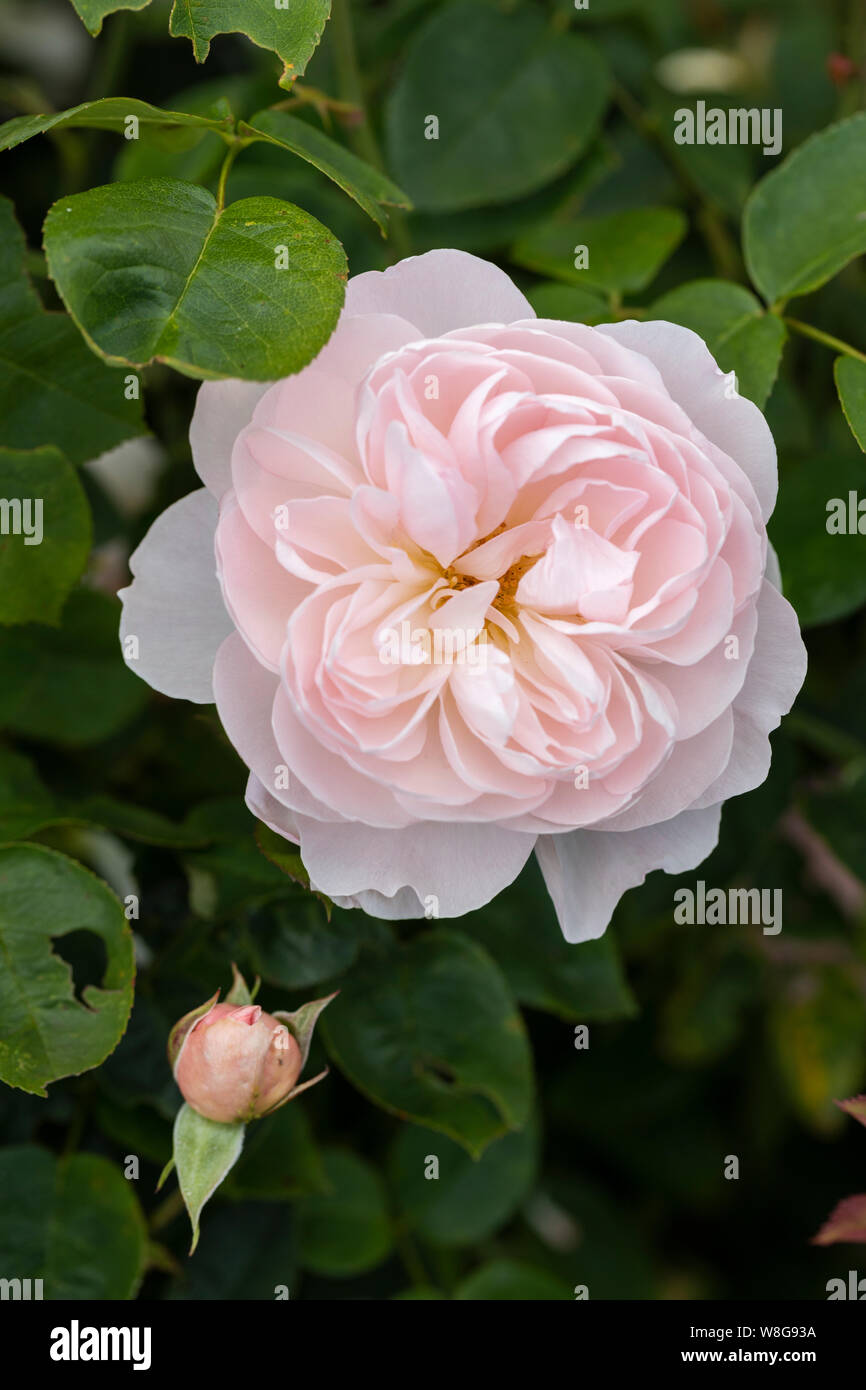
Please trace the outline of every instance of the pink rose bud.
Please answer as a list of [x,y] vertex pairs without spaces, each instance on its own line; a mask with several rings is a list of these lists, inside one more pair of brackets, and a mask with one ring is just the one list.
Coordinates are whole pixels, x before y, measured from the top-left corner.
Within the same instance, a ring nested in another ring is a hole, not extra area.
[[858,66],[852,59],[838,52],[834,52],[827,57],[826,64],[828,74],[832,82],[837,86],[842,87],[858,74]]
[[187,1103],[205,1118],[226,1123],[251,1120],[263,1116],[287,1098],[295,1086],[303,1064],[302,1050],[286,1026],[257,1005],[214,1004],[181,1033],[186,1018],[172,1030],[172,1044],[179,1047],[174,1066],[175,1079]]

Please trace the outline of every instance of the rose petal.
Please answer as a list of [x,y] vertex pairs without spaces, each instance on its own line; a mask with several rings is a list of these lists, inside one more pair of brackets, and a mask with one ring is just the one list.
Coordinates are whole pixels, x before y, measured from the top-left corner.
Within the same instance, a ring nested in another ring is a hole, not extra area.
[[689,810],[661,824],[619,834],[580,829],[563,835],[541,835],[536,846],[536,853],[565,938],[572,943],[596,938],[603,934],[624,891],[643,883],[648,873],[660,868],[669,873],[679,873],[696,867],[709,855],[717,843],[721,808],[716,806],[698,812]]
[[130,569],[134,577],[132,584],[118,593],[124,605],[119,633],[126,652],[128,638],[137,637],[138,653],[134,659],[126,658],[134,671],[163,694],[200,703],[213,702],[212,674],[217,649],[233,628],[220,593],[214,554],[214,540],[218,510],[216,501],[204,488],[171,505],[156,521],[129,560]]

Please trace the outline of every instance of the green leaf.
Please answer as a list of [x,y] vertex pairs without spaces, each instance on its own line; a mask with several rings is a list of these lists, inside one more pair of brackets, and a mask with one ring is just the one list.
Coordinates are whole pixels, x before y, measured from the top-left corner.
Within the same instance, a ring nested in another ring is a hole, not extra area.
[[88,502],[74,469],[54,447],[30,451],[14,451],[0,448],[0,520],[4,542],[0,543],[0,623],[57,623],[66,598],[86,565],[91,539],[91,523]]
[[0,840],[12,840],[29,836],[53,821],[57,812],[54,800],[40,779],[32,762],[25,756],[7,749],[0,749]]
[[[524,9],[505,15],[489,5],[458,0],[436,11],[410,43],[405,65],[387,105],[386,124],[391,166],[419,209],[448,211],[501,203],[541,188],[572,165],[590,142],[602,119],[608,96],[608,72],[601,54],[589,41],[574,35],[554,32],[540,14]],[[438,118],[438,138],[429,138],[431,114]]]
[[262,907],[251,920],[249,929],[254,947],[253,960],[256,971],[269,981],[294,991],[304,989],[340,975],[350,967],[356,958],[361,939],[359,927],[341,914],[328,920],[322,907],[314,898],[301,893],[287,901],[277,900]]
[[845,417],[861,449],[866,453],[866,362],[847,356],[841,356],[836,359],[834,366],[834,376],[840,400]]
[[251,835],[245,838],[213,845],[202,851],[184,856],[184,865],[190,881],[190,904],[197,915],[212,920],[234,915],[239,908],[252,906],[285,892],[287,885],[281,872],[261,854]]
[[104,18],[108,15],[121,10],[140,10],[150,4],[150,0],[72,0],[72,4],[82,21],[93,36],[98,35],[101,31]]
[[181,1272],[169,1295],[172,1300],[213,1300],[222,1303],[238,1300],[274,1301],[282,1292],[281,1286],[285,1286],[291,1298],[295,1298],[296,1250],[296,1224],[292,1207],[285,1203],[248,1202],[221,1206],[209,1214],[195,1255],[184,1262]]
[[230,1124],[217,1122],[206,1118],[184,1103],[178,1112],[173,1130],[173,1157],[182,1196],[189,1215],[192,1228],[191,1255],[194,1251],[199,1240],[199,1220],[202,1209],[237,1161],[243,1148],[245,1126],[243,1122]]
[[755,157],[752,147],[732,143],[724,145],[694,144],[677,144],[674,135],[677,125],[675,112],[685,105],[693,106],[693,98],[673,97],[659,94],[653,101],[650,117],[663,145],[666,149],[669,162],[677,171],[682,170],[679,184],[694,185],[709,204],[739,222],[745,201],[753,185]]
[[284,112],[264,110],[239,125],[239,134],[244,137],[257,137],[298,156],[318,169],[346,192],[372,219],[385,234],[388,223],[387,207],[410,208],[410,198],[387,177],[313,126]]
[[[538,1134],[532,1122],[521,1130],[508,1134],[491,1144],[477,1161],[449,1139],[411,1126],[402,1127],[392,1151],[389,1164],[391,1180],[410,1228],[432,1244],[443,1246],[465,1245],[488,1239],[512,1216],[534,1183],[538,1158]],[[430,1159],[439,1161],[434,1172]]]
[[574,1293],[563,1280],[545,1270],[533,1266],[525,1262],[509,1259],[499,1259],[481,1267],[460,1284],[454,1296],[457,1300],[470,1301],[571,1301]]
[[721,280],[705,279],[682,285],[662,296],[648,310],[648,317],[667,320],[691,329],[703,338],[722,370],[735,372],[739,392],[761,407],[765,404],[777,376],[782,350],[787,336],[784,324],[778,316],[767,313],[755,296],[742,286]]
[[[306,1065],[316,1024],[322,1012],[337,995],[333,993],[329,995],[306,1003],[294,1011],[275,1011],[273,1016],[285,1024],[299,1046],[301,1056],[302,1068]],[[300,1089],[304,1089],[303,1085],[290,1094],[290,1098]]]
[[443,929],[428,932],[411,943],[380,954],[371,953],[356,964],[321,1028],[331,1058],[361,1091],[389,1111],[449,1135],[476,1156],[507,1130],[521,1128],[529,1117],[532,1094],[531,1056],[524,1026],[503,978],[486,952],[458,932]]
[[853,524],[857,525],[856,496],[863,483],[862,462],[847,456],[822,454],[812,456],[783,471],[777,505],[769,526],[770,539],[778,551],[785,595],[795,607],[802,628],[827,623],[851,613],[866,603],[866,536],[855,533],[830,534],[826,524],[833,521],[832,502],[848,516],[850,492],[855,494]]
[[[575,1171],[572,1163],[548,1176],[543,1195],[548,1204],[548,1222],[560,1228],[562,1253],[550,1259],[557,1271],[565,1277],[573,1289],[578,1283],[585,1286],[591,1299],[645,1300],[660,1297],[654,1273],[652,1256],[638,1214],[624,1193],[601,1188]],[[662,1152],[669,1151],[674,1142],[661,1119],[656,1119]],[[632,1131],[629,1141],[640,1162],[645,1151],[639,1131]],[[618,1079],[612,1087],[621,1101],[622,1091]],[[653,1177],[644,1179],[649,1188],[653,1188]],[[687,1174],[692,1155],[688,1155],[685,1164]],[[631,1113],[630,1109],[624,1127],[628,1130]],[[629,1083],[630,1102],[635,1093]],[[634,1048],[634,1038],[631,1034],[630,1046]]]
[[333,1277],[345,1277],[359,1274],[380,1264],[391,1251],[392,1237],[384,1186],[376,1171],[357,1155],[347,1150],[332,1148],[325,1151],[323,1158],[326,1177],[331,1189],[330,1193],[310,1196],[299,1202],[299,1259],[302,1266],[318,1274]]
[[135,1184],[125,1179],[118,1165],[93,1154],[78,1154],[58,1159],[46,1149],[30,1145],[5,1148],[0,1154],[0,1273],[4,1278],[43,1279],[43,1297],[48,1300],[124,1300],[133,1298],[144,1271],[147,1249],[147,1230],[134,1190]]
[[157,813],[107,797],[95,796],[76,801],[55,798],[43,784],[31,760],[16,752],[0,749],[0,841],[27,838],[50,826],[97,826],[129,839],[150,845],[172,848],[205,845],[210,837],[202,831],[197,832],[175,823]]
[[[657,207],[630,210],[601,217],[580,217],[570,223],[552,222],[541,225],[516,243],[511,252],[512,259],[519,265],[585,289],[596,288],[609,292],[638,292],[653,280],[665,262],[683,239],[688,225],[685,216],[677,209]],[[579,250],[584,247],[588,252],[586,268],[576,268]]]
[[[33,844],[0,847],[0,945],[5,964],[0,979],[0,1076],[8,1084],[44,1097],[47,1083],[97,1067],[118,1044],[129,1018],[133,998],[134,963],[131,933],[117,899],[96,876],[66,857]],[[87,984],[76,998],[70,967],[51,950],[51,941],[77,931],[91,932],[102,940],[107,961],[101,984]]]
[[187,37],[192,41],[196,62],[206,61],[213,36],[225,33],[243,33],[259,47],[273,51],[283,61],[284,69],[278,83],[288,90],[296,78],[302,75],[321,38],[331,7],[331,0],[291,0],[287,7],[276,8],[275,0],[205,0],[175,0],[170,16],[170,32],[174,37]]
[[542,318],[586,323],[592,325],[609,321],[611,316],[609,307],[604,299],[593,291],[576,286],[547,282],[536,286],[526,294],[537,315]]
[[770,1030],[778,1069],[795,1109],[805,1123],[820,1133],[836,1132],[843,1122],[833,1102],[836,1097],[853,1092],[863,1082],[866,1045],[866,1007],[860,989],[843,966],[825,966],[804,977],[794,978],[786,991],[777,991],[770,1019]]
[[316,1146],[306,1114],[301,1105],[288,1105],[251,1126],[239,1163],[227,1178],[223,1190],[225,1197],[264,1200],[291,1199],[329,1190],[321,1153]]
[[299,849],[284,837],[262,822],[257,821],[255,831],[256,842],[262,854],[294,883],[311,892],[324,909],[328,920],[330,920],[332,908],[330,900],[323,894],[311,889],[309,875],[302,861]]
[[144,433],[140,401],[125,400],[123,375],[112,373],[93,358],[66,314],[45,311],[25,272],[26,245],[9,200],[0,197],[0,417],[3,421],[3,442],[8,448],[24,450],[54,444],[72,464],[82,463],[109,450],[125,440]]
[[[139,138],[120,141],[114,167],[114,181],[127,182],[142,178],[170,177],[215,188],[227,147],[224,136],[204,126],[191,125],[162,127],[146,125]],[[167,100],[171,115],[198,116],[219,123],[248,117],[273,95],[273,78],[264,72],[197,81],[193,86],[172,94]]]
[[233,123],[230,116],[219,119],[189,113],[164,110],[134,98],[114,97],[83,103],[61,112],[15,117],[0,126],[0,151],[12,148],[35,136],[56,129],[74,128],[107,130],[125,134],[129,117],[135,117],[140,128],[162,134],[178,129],[193,128],[198,131],[228,131]]
[[660,1049],[672,1062],[682,1065],[706,1065],[729,1050],[739,1038],[747,1009],[753,1007],[760,994],[759,978],[753,959],[733,950],[720,957],[717,952],[706,951],[687,960],[680,977],[671,987],[663,1007]]
[[597,940],[576,945],[565,942],[533,855],[517,882],[483,909],[462,919],[461,928],[484,946],[502,970],[516,999],[522,1004],[549,1012],[573,1022],[605,1021],[635,1016],[637,1005],[626,980],[613,935],[609,932]]
[[818,288],[866,249],[866,113],[858,113],[810,138],[756,185],[746,203],[742,238],[749,276],[771,305]]
[[336,324],[345,294],[346,260],[340,244],[320,223],[299,208],[269,197],[243,199],[220,211],[209,191],[174,179],[149,179],[127,184],[110,185],[62,199],[49,212],[43,233],[49,270],[67,307],[93,350],[111,362],[140,367],[158,359],[188,375],[208,379],[228,376],[267,381],[298,371],[318,353]]
[[96,743],[123,728],[147,703],[147,692],[142,683],[126,668],[118,652],[119,604],[94,590],[78,589],[69,596],[59,630],[30,626],[0,631],[0,728],[26,736],[72,747]]

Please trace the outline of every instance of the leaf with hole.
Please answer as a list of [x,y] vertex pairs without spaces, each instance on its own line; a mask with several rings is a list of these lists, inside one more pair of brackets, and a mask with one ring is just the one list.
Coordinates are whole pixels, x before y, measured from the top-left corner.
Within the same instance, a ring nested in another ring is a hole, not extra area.
[[[134,974],[132,937],[118,900],[98,878],[70,859],[33,844],[0,847],[0,947],[5,963],[0,978],[0,1076],[7,1084],[44,1097],[47,1083],[97,1067],[117,1045],[125,1029],[132,1005]],[[52,948],[52,942],[75,932],[92,933],[103,942],[106,964],[100,983],[88,983],[76,998],[71,969]]]
[[523,1022],[500,971],[483,949],[457,931],[439,929],[425,934],[408,944],[361,957],[349,972],[339,997],[323,1020],[322,1031],[329,1055],[359,1090],[390,1111],[448,1135],[476,1156],[506,1131],[522,1127],[528,1119],[533,1091],[531,1056]]

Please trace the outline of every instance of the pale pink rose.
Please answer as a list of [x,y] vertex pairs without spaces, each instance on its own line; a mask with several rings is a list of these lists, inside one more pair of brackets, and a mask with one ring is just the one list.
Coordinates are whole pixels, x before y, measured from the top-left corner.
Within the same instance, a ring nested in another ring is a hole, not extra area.
[[769,737],[803,682],[806,661],[795,615],[781,594],[764,527],[777,491],[772,434],[756,406],[736,394],[697,335],[667,322],[625,322],[598,328],[539,319],[502,270],[460,251],[436,251],[351,280],[340,324],[317,360],[297,375],[271,386],[228,381],[201,386],[191,432],[194,459],[205,486],[159,518],[133,558],[122,631],[140,639],[135,669],[163,693],[216,704],[227,733],[251,771],[247,796],[251,811],[299,846],[313,885],[336,901],[391,918],[421,916],[432,898],[444,918],[480,907],[515,878],[534,848],[568,940],[600,936],[621,894],[658,867],[674,873],[695,868],[716,844],[722,801],[760,785],[769,771]]

